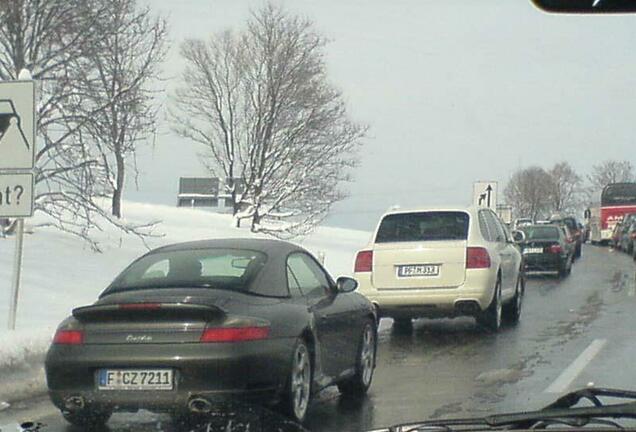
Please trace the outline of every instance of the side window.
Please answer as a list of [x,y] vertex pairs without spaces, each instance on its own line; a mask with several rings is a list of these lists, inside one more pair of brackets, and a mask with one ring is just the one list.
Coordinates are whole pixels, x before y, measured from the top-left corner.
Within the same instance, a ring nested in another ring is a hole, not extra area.
[[506,242],[511,243],[513,242],[513,240],[511,232],[509,226],[501,222],[501,220],[499,220],[499,221],[504,233],[505,239]]
[[483,211],[479,211],[479,224],[482,235],[486,241],[493,241],[494,236],[490,233],[488,224],[486,218],[486,212],[482,210]]
[[302,291],[300,290],[300,286],[295,276],[288,263],[287,268],[287,275],[288,287],[290,294],[294,297],[298,297],[302,296]]
[[505,242],[507,241],[508,237],[506,233],[506,229],[500,218],[494,213],[491,212],[491,215],[496,226],[498,234],[500,237],[500,241]]
[[[329,291],[330,284],[327,277],[320,267],[308,256],[302,253],[294,253],[288,257],[287,263],[288,269],[288,273],[297,283],[297,285],[303,295],[308,296],[325,296]],[[292,288],[291,284],[290,289]]]
[[502,228],[499,223],[496,216],[491,211],[486,211],[486,222],[488,227],[491,234],[492,241],[499,242],[505,242],[505,235]]

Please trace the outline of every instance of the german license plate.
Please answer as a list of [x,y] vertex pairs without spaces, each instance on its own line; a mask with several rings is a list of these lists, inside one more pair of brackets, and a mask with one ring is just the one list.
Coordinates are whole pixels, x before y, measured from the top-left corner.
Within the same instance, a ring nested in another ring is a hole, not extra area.
[[98,390],[173,390],[173,370],[169,369],[100,369],[98,373]]
[[544,249],[542,248],[527,248],[522,252],[525,254],[539,254],[543,253]]
[[397,267],[397,273],[398,277],[414,277],[439,276],[439,265],[401,265]]

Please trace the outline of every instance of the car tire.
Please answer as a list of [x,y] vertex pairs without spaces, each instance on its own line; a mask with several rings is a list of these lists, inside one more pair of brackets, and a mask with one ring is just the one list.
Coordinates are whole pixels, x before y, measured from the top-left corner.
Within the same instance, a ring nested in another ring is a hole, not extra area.
[[[571,261],[568,257],[565,261],[560,263],[557,277],[561,279],[567,277],[571,271]],[[567,264],[570,263],[570,265]]]
[[94,411],[89,409],[84,409],[82,410],[73,412],[63,411],[61,412],[65,420],[76,427],[87,430],[98,430],[103,429],[110,418],[113,412]]
[[313,373],[313,363],[310,351],[308,345],[304,339],[298,339],[294,347],[291,362],[290,370],[281,404],[282,411],[293,420],[299,423],[304,421],[311,400],[311,396]]
[[498,276],[495,288],[493,298],[488,308],[477,317],[477,323],[493,332],[496,332],[500,330],[501,326],[503,311],[501,287],[501,280]]
[[514,325],[519,322],[522,308],[524,293],[525,295],[525,277],[520,269],[517,282],[515,294],[512,300],[507,304],[503,306],[503,313],[506,321]]
[[364,324],[357,351],[354,376],[337,384],[339,390],[342,395],[348,397],[362,397],[368,390],[372,381],[375,364],[377,345],[376,329],[375,324],[372,320],[368,320]]

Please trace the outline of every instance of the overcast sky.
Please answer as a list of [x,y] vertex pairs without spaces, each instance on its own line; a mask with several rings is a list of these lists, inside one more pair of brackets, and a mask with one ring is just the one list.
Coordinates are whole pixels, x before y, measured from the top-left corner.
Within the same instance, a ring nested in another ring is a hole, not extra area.
[[[346,186],[351,198],[337,205],[326,223],[370,230],[384,210],[393,205],[469,204],[472,196],[472,183],[476,180],[498,180],[501,190],[515,168],[536,164],[546,167],[567,159],[582,175],[603,158],[627,159],[636,165],[636,53],[636,16],[555,16],[538,11],[526,0],[295,0],[283,2],[294,12],[310,17],[322,33],[333,41],[327,47],[328,68],[333,84],[343,91],[353,118],[370,126],[370,134],[361,153],[361,166],[354,172],[355,182]],[[234,0],[151,0],[150,5],[169,16],[172,47],[164,68],[168,92],[176,84],[182,67],[177,48],[185,38],[201,38],[229,28],[241,29],[251,9],[264,4],[260,1]],[[127,199],[175,205],[179,176],[206,175],[196,156],[201,148],[171,134],[165,124],[154,145],[140,154],[139,190],[128,188]]]

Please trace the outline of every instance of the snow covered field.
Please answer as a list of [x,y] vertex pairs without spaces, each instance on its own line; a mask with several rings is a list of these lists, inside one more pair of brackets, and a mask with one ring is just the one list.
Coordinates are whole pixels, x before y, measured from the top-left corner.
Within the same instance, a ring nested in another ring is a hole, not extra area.
[[[33,371],[39,371],[32,384],[21,387],[42,387],[41,358],[57,325],[76,306],[92,303],[109,282],[129,263],[147,250],[139,239],[123,235],[111,228],[96,234],[104,253],[95,253],[79,239],[51,228],[41,227],[25,236],[22,281],[19,297],[16,332],[9,332],[7,326],[15,237],[0,239],[0,386],[0,401],[5,400],[10,393],[16,399],[16,386],[6,383],[26,374],[33,378]],[[163,221],[157,230],[166,236],[147,241],[151,247],[178,242],[204,239],[254,236],[246,229],[233,229],[231,217],[198,210],[125,202],[124,209],[126,219],[134,224],[157,220]],[[325,265],[334,277],[351,273],[355,251],[365,246],[370,236],[368,232],[322,227],[305,239],[297,241],[313,253],[325,252]],[[36,218],[27,222],[27,228],[45,220]]]

